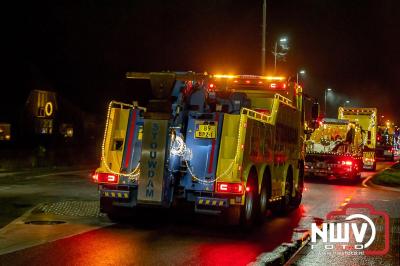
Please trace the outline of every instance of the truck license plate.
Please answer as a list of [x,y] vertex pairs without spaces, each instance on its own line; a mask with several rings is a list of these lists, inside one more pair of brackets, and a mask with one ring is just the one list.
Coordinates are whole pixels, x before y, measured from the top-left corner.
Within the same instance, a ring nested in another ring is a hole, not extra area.
[[215,139],[216,137],[216,125],[204,124],[198,124],[198,127],[196,131],[195,132],[195,138],[204,138]]

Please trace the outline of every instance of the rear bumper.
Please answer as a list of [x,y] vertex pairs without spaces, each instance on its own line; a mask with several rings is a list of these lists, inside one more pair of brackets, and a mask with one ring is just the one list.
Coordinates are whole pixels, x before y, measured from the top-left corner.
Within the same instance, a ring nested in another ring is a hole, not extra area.
[[322,168],[307,168],[309,169],[305,169],[305,175],[309,176],[310,177],[320,177],[330,179],[337,178],[335,179],[340,179],[353,178],[360,174],[359,172],[352,170],[353,171],[339,170],[330,170]]
[[131,208],[137,206],[137,187],[129,187],[129,190],[113,189],[109,189],[101,188],[100,186],[99,193],[101,201],[102,202],[107,202],[112,206],[124,207]]
[[212,214],[216,215],[220,214],[230,206],[228,198],[221,198],[201,197],[197,197],[195,203],[195,212],[200,213],[208,214]]
[[[242,195],[234,194],[218,194],[212,193],[188,191],[185,197],[179,200],[185,202],[194,207],[195,212],[198,212],[210,214],[218,214],[229,208],[242,205]],[[136,186],[132,186],[121,190],[116,187],[112,189],[105,187],[99,187],[99,192],[101,201],[106,202],[112,206],[124,207],[129,208],[152,206],[151,204],[142,204],[137,201],[138,190]]]
[[368,170],[373,170],[374,169],[374,165],[368,165],[364,164],[363,167],[363,169]]

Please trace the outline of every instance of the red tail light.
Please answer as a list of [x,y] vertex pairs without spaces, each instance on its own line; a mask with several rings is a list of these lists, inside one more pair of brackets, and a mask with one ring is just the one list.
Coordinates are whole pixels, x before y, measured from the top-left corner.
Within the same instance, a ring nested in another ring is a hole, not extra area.
[[106,183],[117,184],[119,179],[118,175],[111,174],[107,173],[97,173],[98,178],[97,176],[98,183]]
[[230,183],[220,182],[222,183],[217,183],[217,192],[228,193],[243,193],[243,185],[240,183]]
[[98,183],[98,175],[99,174],[95,173],[93,174],[92,175],[92,180],[94,183]]
[[341,163],[343,165],[352,166],[353,164],[353,162],[349,160],[345,160],[347,161],[342,161],[338,163],[340,164]]

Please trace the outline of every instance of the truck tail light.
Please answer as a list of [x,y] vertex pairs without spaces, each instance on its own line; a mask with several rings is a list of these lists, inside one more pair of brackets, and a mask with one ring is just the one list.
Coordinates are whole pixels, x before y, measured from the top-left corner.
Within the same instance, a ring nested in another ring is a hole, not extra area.
[[221,183],[217,183],[217,192],[226,193],[238,193],[242,194],[243,192],[243,184],[241,183],[233,183],[219,182]]
[[344,165],[348,166],[352,166],[353,164],[354,163],[350,160],[344,160],[338,163]]
[[98,183],[98,173],[93,173],[92,176],[92,180],[94,183]]
[[98,178],[97,176],[98,183],[106,183],[117,184],[118,182],[118,175],[111,174],[107,173],[97,173]]

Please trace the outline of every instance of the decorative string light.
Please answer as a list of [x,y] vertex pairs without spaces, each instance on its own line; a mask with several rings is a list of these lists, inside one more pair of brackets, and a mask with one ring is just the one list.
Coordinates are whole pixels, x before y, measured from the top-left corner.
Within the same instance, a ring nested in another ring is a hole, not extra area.
[[[231,173],[234,165],[239,163],[239,154],[241,154],[241,150],[243,145],[241,139],[243,134],[242,130],[247,127],[247,122],[243,125],[243,119],[245,115],[251,119],[263,122],[272,123],[272,116],[246,108],[242,108],[240,114],[237,143],[236,148],[235,155],[232,161],[222,174],[218,176],[213,180],[204,180],[197,177],[193,172],[186,158],[188,154],[191,154],[190,150],[187,147],[182,137],[176,135],[171,147],[171,154],[176,155],[182,157],[185,164],[191,177],[196,180],[202,183],[213,183],[219,179]],[[105,146],[108,130],[109,125],[112,106],[114,104],[118,104],[122,106],[128,106],[131,108],[135,107],[132,105],[126,104],[114,101],[110,101],[108,108],[107,117],[104,135],[102,145],[102,153],[101,162],[105,167],[107,171],[113,174],[125,176],[128,176],[130,180],[137,181],[138,177],[140,174],[140,163],[138,163],[131,173],[123,173],[111,170],[108,165],[105,158]],[[274,97],[276,99],[280,102],[284,104],[288,105],[292,107],[292,101],[285,97],[279,94],[275,94]]]
[[111,119],[110,120],[111,111],[113,104],[117,104],[121,106],[127,106],[131,108],[135,108],[133,107],[135,106],[127,104],[114,101],[111,101],[109,104],[107,114],[105,130],[103,138],[102,147],[101,161],[102,163],[105,167],[108,172],[117,175],[128,176],[128,178],[132,181],[137,181],[137,177],[140,175],[140,171],[139,166],[140,168],[140,163],[138,163],[131,173],[123,173],[115,171],[112,170],[108,165],[105,158],[105,145],[108,133],[109,123]]

